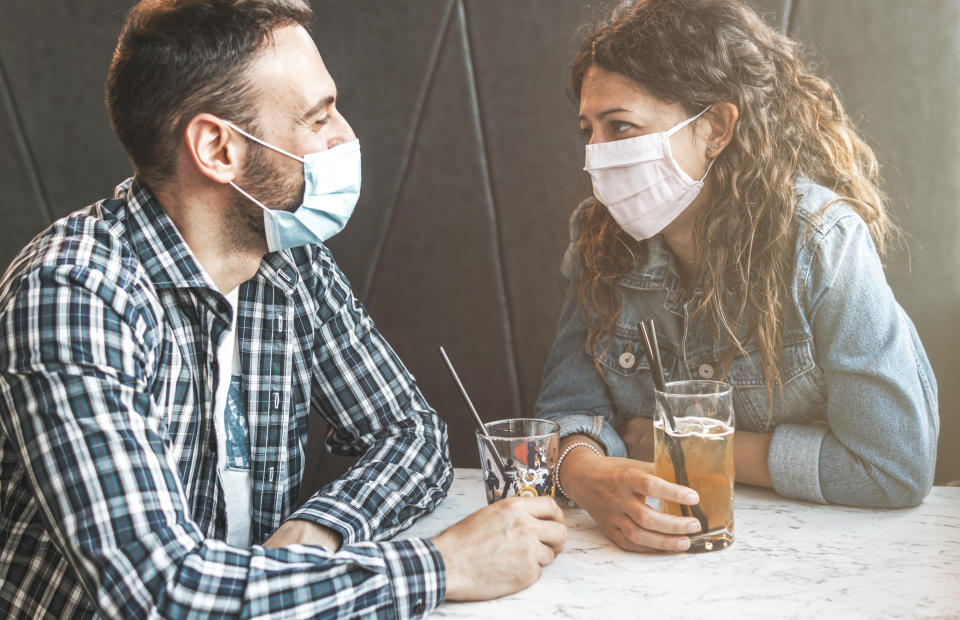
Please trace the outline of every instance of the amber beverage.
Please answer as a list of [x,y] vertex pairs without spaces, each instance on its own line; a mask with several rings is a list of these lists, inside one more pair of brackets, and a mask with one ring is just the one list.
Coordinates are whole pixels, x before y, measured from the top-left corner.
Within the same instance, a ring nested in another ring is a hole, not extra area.
[[[730,386],[724,383],[709,381],[679,381],[666,384],[667,392],[657,392],[657,414],[654,421],[655,435],[654,461],[656,474],[667,481],[688,486],[696,490],[700,498],[699,511],[661,499],[660,511],[672,515],[694,516],[707,524],[707,528],[691,537],[691,553],[723,549],[733,543],[734,451],[734,425]],[[672,421],[667,418],[667,411],[673,414]]]

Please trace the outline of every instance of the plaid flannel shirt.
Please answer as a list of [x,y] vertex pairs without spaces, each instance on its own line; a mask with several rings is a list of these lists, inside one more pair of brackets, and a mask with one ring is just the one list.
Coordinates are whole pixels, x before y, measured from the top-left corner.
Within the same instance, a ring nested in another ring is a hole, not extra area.
[[[373,324],[325,247],[313,246],[266,255],[255,277],[239,287],[237,333],[250,432],[252,492],[252,548],[242,549],[226,545],[225,503],[218,479],[213,401],[217,371],[216,347],[231,321],[229,304],[199,266],[160,204],[138,180],[121,183],[115,196],[56,222],[17,256],[0,284],[0,617],[122,617],[406,617],[424,614],[442,601],[445,586],[442,559],[433,544],[421,538],[380,543],[435,507],[452,481],[445,425],[428,405],[411,376]],[[296,509],[307,438],[307,413],[314,407],[333,428],[327,443],[334,452],[362,455],[354,467]],[[307,519],[340,532],[344,544],[336,554],[314,545],[269,549],[260,546],[285,519]]]

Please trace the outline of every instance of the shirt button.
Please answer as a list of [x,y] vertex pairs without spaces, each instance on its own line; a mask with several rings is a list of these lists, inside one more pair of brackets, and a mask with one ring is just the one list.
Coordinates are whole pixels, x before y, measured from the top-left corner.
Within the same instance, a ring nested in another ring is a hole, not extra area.
[[704,379],[712,379],[714,375],[714,367],[708,363],[700,364],[697,370],[699,375]]
[[629,369],[633,367],[636,361],[635,356],[631,352],[627,351],[619,355],[619,365],[625,369]]

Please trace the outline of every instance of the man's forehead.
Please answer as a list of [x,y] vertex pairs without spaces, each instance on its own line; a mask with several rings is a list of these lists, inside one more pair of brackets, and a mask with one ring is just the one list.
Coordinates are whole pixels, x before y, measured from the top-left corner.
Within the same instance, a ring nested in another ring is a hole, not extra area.
[[333,99],[337,96],[336,86],[308,32],[298,25],[280,27],[273,32],[272,42],[262,52],[251,68],[249,76],[254,85],[261,93],[265,104],[280,106],[299,113],[305,113],[322,101]]

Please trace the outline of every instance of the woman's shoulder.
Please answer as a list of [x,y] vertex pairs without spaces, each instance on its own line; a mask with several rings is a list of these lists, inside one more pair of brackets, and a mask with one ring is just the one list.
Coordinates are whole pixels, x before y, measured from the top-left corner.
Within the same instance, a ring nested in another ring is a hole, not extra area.
[[798,198],[796,214],[799,232],[804,233],[800,237],[801,242],[812,233],[815,238],[822,238],[830,231],[844,224],[854,225],[865,224],[856,211],[840,196],[836,192],[805,177],[799,176],[793,185]]
[[572,244],[579,240],[584,224],[592,208],[598,203],[595,197],[589,197],[580,202],[572,212],[569,219],[569,239]]

